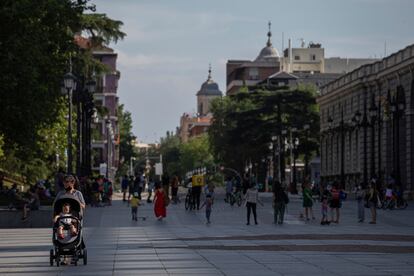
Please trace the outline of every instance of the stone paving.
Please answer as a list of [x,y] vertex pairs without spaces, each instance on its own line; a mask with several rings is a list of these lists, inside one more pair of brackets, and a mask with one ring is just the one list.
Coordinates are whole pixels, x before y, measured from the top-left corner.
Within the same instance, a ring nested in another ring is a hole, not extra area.
[[[223,202],[223,196],[219,194],[213,207],[212,224],[206,225],[203,211],[185,211],[183,203],[169,206],[166,220],[159,222],[153,217],[152,204],[146,204],[139,209],[139,216],[147,216],[147,220],[131,221],[128,206],[120,201],[114,201],[114,206],[101,208],[88,208],[85,219],[85,239],[88,251],[88,265],[49,267],[49,251],[52,247],[51,238],[52,229],[0,229],[0,275],[238,275],[410,275],[414,275],[414,208],[410,205],[407,210],[379,211],[377,225],[356,223],[356,203],[352,199],[343,203],[341,222],[337,225],[321,226],[318,220],[307,222],[300,219],[301,203],[299,198],[291,198],[285,225],[280,226],[272,224],[272,209],[269,195],[262,195],[264,206],[258,208],[259,225],[246,226],[246,212],[244,207],[231,207]],[[317,220],[321,211],[317,202],[314,209]]]

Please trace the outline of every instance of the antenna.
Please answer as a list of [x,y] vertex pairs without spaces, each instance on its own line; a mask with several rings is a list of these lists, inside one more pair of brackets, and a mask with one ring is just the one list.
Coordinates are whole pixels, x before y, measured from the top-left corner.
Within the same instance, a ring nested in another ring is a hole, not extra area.
[[387,55],[387,44],[385,39],[384,44],[384,57],[388,56]]
[[284,48],[284,32],[282,32],[282,50],[281,48],[282,52],[283,54]]

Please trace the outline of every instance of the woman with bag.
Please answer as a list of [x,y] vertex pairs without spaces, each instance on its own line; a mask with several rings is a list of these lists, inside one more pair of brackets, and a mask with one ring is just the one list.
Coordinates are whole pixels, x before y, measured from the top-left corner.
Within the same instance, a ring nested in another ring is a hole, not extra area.
[[[155,187],[156,191],[155,190],[154,203],[154,211],[155,215],[158,220],[161,220],[166,217],[166,206],[167,201],[166,196],[162,187],[158,182]],[[168,202],[169,204],[169,200],[168,198]]]

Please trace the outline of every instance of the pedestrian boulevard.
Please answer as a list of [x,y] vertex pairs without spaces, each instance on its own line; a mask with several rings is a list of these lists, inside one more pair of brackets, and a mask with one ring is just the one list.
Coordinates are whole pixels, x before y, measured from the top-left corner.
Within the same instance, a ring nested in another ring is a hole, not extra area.
[[[258,225],[246,225],[246,211],[244,207],[230,206],[223,201],[223,195],[219,194],[214,203],[210,226],[205,224],[204,211],[185,211],[183,202],[177,205],[171,204],[167,211],[167,218],[163,221],[157,221],[154,217],[151,204],[145,204],[138,209],[138,216],[147,218],[136,222],[131,220],[130,211],[126,203],[116,199],[111,207],[94,208],[88,207],[85,219],[85,240],[88,251],[88,265],[52,267],[49,264],[49,251],[52,247],[51,229],[0,229],[0,275],[238,275],[414,275],[414,208],[410,205],[407,210],[379,211],[377,225],[361,224],[357,223],[356,204],[352,199],[343,203],[341,222],[336,225],[323,226],[319,225],[320,212],[319,203],[314,204],[316,220],[307,222],[300,218],[301,200],[295,197],[291,198],[285,224],[281,226],[273,224],[271,197],[262,195],[264,205],[258,208]],[[366,211],[367,221],[370,215]]]

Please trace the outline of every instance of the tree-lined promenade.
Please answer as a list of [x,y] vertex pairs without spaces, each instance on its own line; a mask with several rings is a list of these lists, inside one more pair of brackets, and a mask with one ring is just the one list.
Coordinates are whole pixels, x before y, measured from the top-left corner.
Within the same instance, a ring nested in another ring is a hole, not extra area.
[[[62,93],[64,74],[70,72],[76,77],[77,87],[73,87],[73,105],[81,98],[76,96],[83,87],[88,85],[88,81],[94,79],[110,70],[92,55],[94,50],[103,48],[124,38],[126,34],[121,31],[122,22],[110,18],[104,14],[95,13],[96,6],[88,0],[40,1],[6,1],[0,3],[1,43],[2,50],[0,54],[1,69],[0,90],[0,172],[12,178],[16,176],[23,177],[27,183],[33,183],[40,179],[51,179],[59,168],[65,170],[68,166],[67,152],[69,146],[74,153],[80,152],[80,147],[88,147],[77,142],[80,126],[72,132],[72,144],[68,144],[68,92]],[[121,108],[119,109],[121,140],[121,152],[128,158],[133,154],[130,144],[133,139],[130,114]],[[79,122],[79,117],[85,115],[75,108],[73,112],[72,123],[75,127]],[[81,34],[88,41],[87,48],[75,38]],[[97,116],[102,117],[106,116],[106,111],[96,106]],[[82,176],[89,176],[91,170],[75,168],[77,172],[83,171]],[[73,157],[71,167],[79,166]],[[86,116],[91,116],[90,110]],[[87,158],[91,159],[90,152]],[[90,130],[84,132],[90,134]]]

